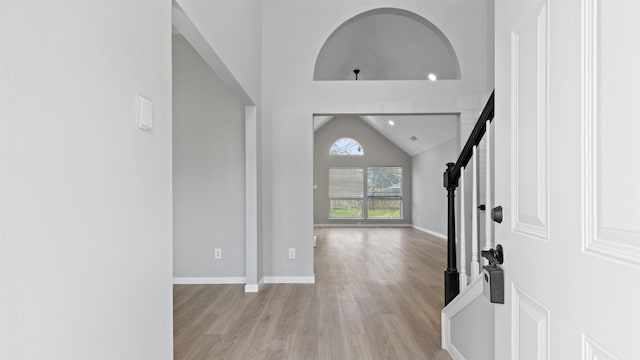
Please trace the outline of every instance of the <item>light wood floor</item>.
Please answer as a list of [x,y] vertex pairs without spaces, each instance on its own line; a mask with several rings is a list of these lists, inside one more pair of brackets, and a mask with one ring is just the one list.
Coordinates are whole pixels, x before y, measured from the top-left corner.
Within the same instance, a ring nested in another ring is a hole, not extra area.
[[243,285],[174,285],[174,359],[297,359],[450,359],[447,353],[440,349],[440,312],[443,305],[443,273],[446,256],[446,242],[409,228],[319,228],[314,232],[319,236],[315,256],[316,285],[265,285],[258,294],[245,294]]

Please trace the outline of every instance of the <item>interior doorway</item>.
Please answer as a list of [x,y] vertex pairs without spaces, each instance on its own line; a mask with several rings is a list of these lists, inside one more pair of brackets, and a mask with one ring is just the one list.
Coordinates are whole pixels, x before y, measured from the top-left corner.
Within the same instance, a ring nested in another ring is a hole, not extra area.
[[445,207],[441,181],[441,170],[447,162],[455,158],[458,144],[459,123],[457,114],[357,114],[314,115],[313,122],[313,172],[313,204],[314,223],[316,227],[337,226],[418,226],[443,234],[446,219],[440,214]]

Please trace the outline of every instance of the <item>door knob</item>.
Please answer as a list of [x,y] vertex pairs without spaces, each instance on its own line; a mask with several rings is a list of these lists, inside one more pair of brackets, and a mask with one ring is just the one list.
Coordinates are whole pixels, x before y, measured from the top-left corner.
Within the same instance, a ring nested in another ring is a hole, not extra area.
[[503,248],[501,244],[497,244],[495,249],[483,250],[481,252],[481,256],[487,259],[491,265],[498,265],[503,264],[504,260],[504,253]]
[[503,219],[503,208],[500,206],[496,206],[498,207],[493,208],[491,212],[491,217],[493,220],[494,221],[498,223],[501,223]]

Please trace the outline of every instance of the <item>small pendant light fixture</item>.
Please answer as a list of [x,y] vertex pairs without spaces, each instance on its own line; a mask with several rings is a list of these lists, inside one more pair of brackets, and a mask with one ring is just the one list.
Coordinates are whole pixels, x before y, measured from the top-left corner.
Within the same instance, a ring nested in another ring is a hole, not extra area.
[[354,69],[353,71],[355,75],[355,79],[357,82],[358,78],[358,75],[360,71],[360,69]]

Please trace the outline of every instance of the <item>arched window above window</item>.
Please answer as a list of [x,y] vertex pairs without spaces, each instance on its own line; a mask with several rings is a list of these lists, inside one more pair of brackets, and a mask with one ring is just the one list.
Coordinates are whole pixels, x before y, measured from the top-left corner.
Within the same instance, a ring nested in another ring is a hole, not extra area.
[[347,156],[360,156],[364,155],[364,151],[360,143],[354,139],[345,137],[337,140],[331,145],[329,153],[330,155]]

